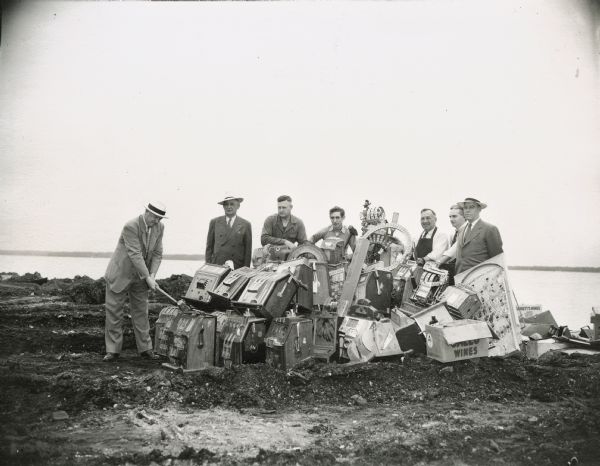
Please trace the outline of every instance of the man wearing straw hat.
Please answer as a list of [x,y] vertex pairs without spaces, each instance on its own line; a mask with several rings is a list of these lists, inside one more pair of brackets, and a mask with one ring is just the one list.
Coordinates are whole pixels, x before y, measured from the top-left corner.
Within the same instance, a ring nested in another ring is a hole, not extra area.
[[210,222],[206,245],[205,258],[207,263],[222,265],[229,261],[235,269],[246,266],[250,266],[252,250],[252,232],[250,222],[238,216],[237,212],[244,198],[229,195],[217,203],[223,206],[225,216],[213,218]]
[[463,227],[459,230],[456,242],[449,250],[445,252],[439,263],[444,263],[455,257],[456,259],[455,273],[458,274],[467,270],[503,252],[501,236],[497,227],[484,221],[480,217],[480,212],[487,207],[487,204],[474,198],[467,198],[462,202],[457,202],[458,207],[462,208],[466,222]]
[[123,318],[123,305],[129,296],[130,312],[138,351],[144,359],[158,359],[152,349],[152,341],[149,334],[148,305],[149,290],[156,290],[155,276],[161,262],[163,249],[162,242],[164,227],[161,221],[166,215],[165,206],[159,202],[152,202],[147,204],[142,214],[126,223],[122,230],[118,243],[106,270],[105,277],[107,283],[105,305],[106,312],[105,333],[106,354],[103,360],[109,362],[116,360],[121,352],[123,340],[122,322]]

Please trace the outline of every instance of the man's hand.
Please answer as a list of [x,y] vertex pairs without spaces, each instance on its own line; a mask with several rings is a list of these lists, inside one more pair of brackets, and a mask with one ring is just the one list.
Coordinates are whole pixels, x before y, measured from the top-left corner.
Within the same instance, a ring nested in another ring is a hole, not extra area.
[[232,270],[234,270],[234,264],[232,260],[229,260],[225,261],[224,265],[228,267]]
[[157,286],[157,284],[153,276],[151,275],[147,277],[146,278],[145,280],[150,290],[155,291]]
[[443,255],[437,262],[436,260],[436,266],[440,267],[439,266],[444,264],[450,260],[450,257],[448,256]]
[[287,247],[292,250],[296,248],[295,244],[288,240],[284,240],[284,245]]
[[425,264],[425,260],[422,258],[417,258],[416,263],[418,264],[416,265],[423,266]]

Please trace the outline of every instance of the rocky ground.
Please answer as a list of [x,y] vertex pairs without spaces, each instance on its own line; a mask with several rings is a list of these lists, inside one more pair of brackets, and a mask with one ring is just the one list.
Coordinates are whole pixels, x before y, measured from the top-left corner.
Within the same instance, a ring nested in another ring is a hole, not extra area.
[[[0,281],[0,464],[89,465],[119,464],[162,465],[221,464],[430,464],[439,465],[524,464],[600,464],[600,357],[549,353],[536,362],[518,356],[504,359],[479,359],[444,365],[423,357],[388,360],[359,365],[309,363],[288,374],[261,364],[228,369],[215,368],[188,376],[162,369],[160,363],[141,360],[136,354],[130,322],[126,322],[125,351],[117,364],[103,364],[103,283],[86,277],[47,281],[36,275]],[[178,297],[184,292],[191,277],[175,276],[160,283],[162,287]],[[149,313],[152,325],[164,303],[153,302]]]

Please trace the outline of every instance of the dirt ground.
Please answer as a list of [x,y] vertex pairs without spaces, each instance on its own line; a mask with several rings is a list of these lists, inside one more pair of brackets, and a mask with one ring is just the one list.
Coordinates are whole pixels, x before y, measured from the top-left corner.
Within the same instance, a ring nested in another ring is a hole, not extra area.
[[[600,464],[600,357],[551,353],[534,362],[519,356],[502,359],[479,359],[446,365],[421,357],[390,359],[358,365],[310,362],[288,374],[259,363],[230,369],[215,368],[188,376],[163,369],[159,363],[138,358],[130,323],[126,322],[125,351],[117,364],[102,363],[104,316],[100,283],[86,278],[44,282],[35,277],[30,281],[0,281],[0,464],[89,465],[287,464],[320,465],[340,463],[363,464],[477,465],[486,464]],[[186,285],[187,277],[177,276],[162,284],[174,294]],[[150,318],[152,326],[165,303],[151,303]]]

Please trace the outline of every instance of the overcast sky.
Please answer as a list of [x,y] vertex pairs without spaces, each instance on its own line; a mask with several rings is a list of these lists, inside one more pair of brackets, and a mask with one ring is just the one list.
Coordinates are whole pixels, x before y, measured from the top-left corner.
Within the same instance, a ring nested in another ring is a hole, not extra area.
[[168,209],[164,242],[165,253],[203,253],[209,219],[223,213],[216,203],[227,192],[246,198],[238,213],[252,222],[256,247],[265,216],[276,212],[276,196],[287,193],[294,198],[294,213],[304,220],[309,234],[328,224],[328,208],[336,204],[346,208],[348,222],[359,226],[358,214],[365,199],[400,214],[400,223],[419,235],[419,209],[429,206],[438,212],[438,225],[449,232],[448,206],[469,195],[489,203],[482,216],[500,228],[508,262],[513,265],[600,266],[600,13],[597,3],[577,0],[489,1],[454,1],[241,3],[141,2],[17,2],[3,13],[0,61],[0,249],[113,251],[124,222],[142,212],[144,202],[161,199]]

